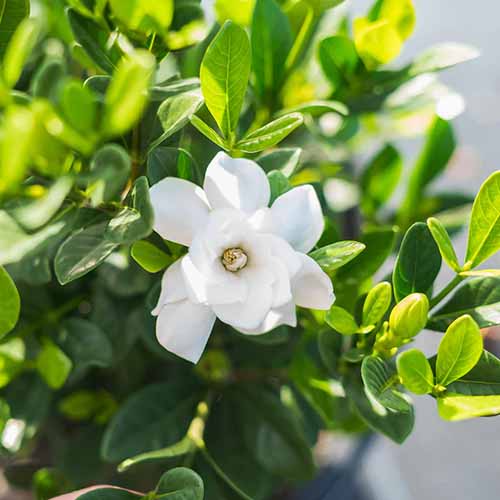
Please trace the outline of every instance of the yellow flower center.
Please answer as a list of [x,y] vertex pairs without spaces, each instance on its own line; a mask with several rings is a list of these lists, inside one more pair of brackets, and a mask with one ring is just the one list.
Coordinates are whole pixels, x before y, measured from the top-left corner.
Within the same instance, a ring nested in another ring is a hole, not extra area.
[[247,265],[248,258],[245,252],[240,248],[230,248],[225,250],[222,256],[222,262],[224,266],[228,271],[235,272],[239,271]]

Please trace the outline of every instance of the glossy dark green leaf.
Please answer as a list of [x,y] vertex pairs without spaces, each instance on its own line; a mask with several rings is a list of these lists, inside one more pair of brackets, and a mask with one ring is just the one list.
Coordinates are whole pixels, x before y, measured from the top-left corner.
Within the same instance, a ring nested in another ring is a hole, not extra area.
[[177,382],[173,382],[151,385],[144,388],[130,397],[121,407],[108,426],[102,444],[102,457],[108,462],[117,462],[144,452],[153,451],[178,442],[184,436],[195,413],[195,408],[198,401],[197,392],[188,381],[183,380],[181,384]]
[[292,45],[293,41],[290,23],[286,15],[275,0],[257,0],[253,12],[251,32],[252,66],[255,76],[257,93],[265,100],[272,96],[280,89],[284,76],[285,62]]
[[500,277],[480,277],[472,279],[459,288],[446,303],[446,304],[435,312],[430,319],[428,327],[440,331],[445,331],[448,326],[456,319],[463,314],[468,314],[476,321],[480,328],[484,328],[500,324]]
[[12,330],[15,326],[19,317],[21,304],[20,297],[14,282],[7,272],[3,267],[0,267],[0,337]]
[[78,496],[77,500],[136,500],[141,499],[142,495],[129,492],[128,491],[115,488],[105,487],[107,488],[101,488],[85,493],[80,496]]
[[59,90],[63,84],[63,80],[66,75],[66,67],[65,62],[57,58],[53,58],[47,60],[38,68],[32,81],[32,93],[34,97],[44,98],[48,99],[54,103],[56,103],[58,98]]
[[204,488],[203,481],[197,473],[190,469],[183,467],[179,467],[170,470],[162,475],[157,485],[156,490],[156,495],[168,495],[168,498],[174,500],[203,500],[204,496]]
[[54,266],[56,277],[62,285],[66,284],[86,274],[98,266],[116,248],[117,244],[105,238],[105,232],[108,224],[104,222],[78,231],[71,235],[59,248],[54,261]]
[[344,36],[332,36],[322,40],[319,45],[319,60],[324,73],[327,77],[335,90],[343,84],[349,84],[350,79],[354,72],[359,62],[359,58],[353,42],[348,38]]
[[397,301],[401,300],[408,295],[416,292],[423,293],[427,293],[432,286],[439,272],[441,265],[441,256],[438,248],[426,224],[422,223],[415,223],[407,232],[403,239],[393,273],[393,282],[394,294]]
[[275,170],[268,173],[267,176],[269,181],[271,192],[270,201],[270,205],[280,196],[285,193],[293,187],[286,176],[279,170]]
[[280,170],[286,177],[290,177],[295,171],[297,169],[302,151],[300,148],[279,148],[264,154],[257,159],[257,163],[267,172],[274,170]]
[[235,148],[241,151],[249,153],[255,153],[274,146],[280,142],[290,134],[303,123],[303,116],[299,113],[291,113],[281,117],[246,135],[243,139],[236,143]]
[[360,182],[362,191],[362,208],[368,214],[372,215],[387,202],[397,186],[400,178],[403,166],[402,159],[398,151],[392,145],[388,144],[381,149],[371,160],[362,174]]
[[309,254],[322,268],[325,272],[329,273],[345,265],[356,257],[366,249],[365,245],[359,242],[345,240],[347,241],[340,241],[314,251]]
[[106,229],[105,238],[115,243],[124,244],[130,243],[149,236],[153,229],[153,209],[150,202],[149,193],[149,185],[146,177],[142,176],[137,179],[130,194],[127,207],[123,208],[109,223]]

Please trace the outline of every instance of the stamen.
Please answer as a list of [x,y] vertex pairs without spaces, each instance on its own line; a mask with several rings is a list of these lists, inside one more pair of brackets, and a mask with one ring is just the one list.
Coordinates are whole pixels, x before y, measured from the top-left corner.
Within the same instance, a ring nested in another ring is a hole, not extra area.
[[222,262],[224,266],[228,271],[235,272],[239,271],[247,265],[248,258],[245,252],[240,248],[230,248],[225,250],[222,256]]

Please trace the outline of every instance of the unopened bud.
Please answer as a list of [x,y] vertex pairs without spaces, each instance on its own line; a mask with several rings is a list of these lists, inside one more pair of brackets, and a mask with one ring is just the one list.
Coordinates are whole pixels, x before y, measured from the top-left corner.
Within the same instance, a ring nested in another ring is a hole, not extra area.
[[425,294],[417,293],[413,293],[401,300],[393,309],[390,315],[389,322],[390,329],[395,337],[406,340],[414,337],[426,326],[429,309],[429,301]]

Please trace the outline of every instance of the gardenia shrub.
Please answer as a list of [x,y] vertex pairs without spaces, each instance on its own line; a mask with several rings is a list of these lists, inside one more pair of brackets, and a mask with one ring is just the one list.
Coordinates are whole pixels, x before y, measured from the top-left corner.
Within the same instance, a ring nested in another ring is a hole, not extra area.
[[[434,398],[439,416],[450,421],[500,414],[500,360],[484,349],[481,330],[500,323],[500,270],[489,269],[486,261],[500,249],[500,171],[488,177],[477,194],[445,191],[435,186],[456,148],[450,120],[464,107],[460,96],[437,80],[436,72],[478,56],[473,48],[445,42],[402,64],[395,60],[415,26],[412,0],[377,0],[364,17],[352,19],[343,0],[243,1],[218,0],[205,13],[197,0],[33,0],[31,18],[27,0],[0,1],[0,324],[0,441],[6,477],[13,486],[32,488],[40,500],[93,484],[113,484],[148,493],[143,497],[191,500],[268,499],[284,488],[316,477],[313,450],[322,429],[357,434],[376,431],[401,444],[414,426],[413,394]],[[403,159],[394,142],[402,136],[424,135],[424,144],[414,164]],[[425,328],[442,337],[436,355],[428,359],[419,349],[406,348]],[[129,500],[142,495],[103,488],[79,496],[80,500]],[[450,237],[468,231],[467,253],[459,260]]]

